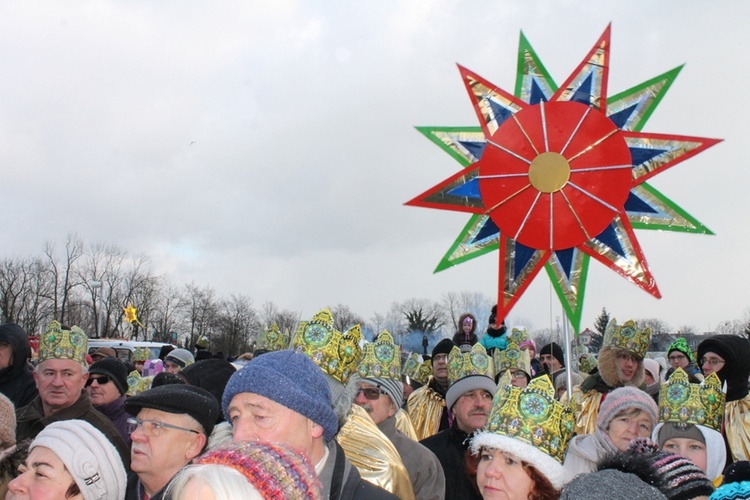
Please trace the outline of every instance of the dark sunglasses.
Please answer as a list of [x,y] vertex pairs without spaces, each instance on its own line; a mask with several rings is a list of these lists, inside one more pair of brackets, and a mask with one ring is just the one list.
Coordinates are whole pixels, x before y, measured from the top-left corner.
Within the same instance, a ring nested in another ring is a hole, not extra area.
[[95,378],[93,377],[89,377],[86,383],[86,387],[90,386],[95,380],[99,385],[103,385],[109,383],[111,379],[110,376],[106,375],[102,375],[100,376]]
[[386,394],[386,392],[380,389],[376,388],[359,388],[356,394],[357,397],[360,393],[364,394],[365,398],[369,400],[378,400],[381,394]]

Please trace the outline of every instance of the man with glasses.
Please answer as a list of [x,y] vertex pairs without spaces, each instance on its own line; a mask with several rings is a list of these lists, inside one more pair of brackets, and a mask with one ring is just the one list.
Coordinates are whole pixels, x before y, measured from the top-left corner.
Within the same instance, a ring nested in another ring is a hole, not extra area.
[[475,431],[485,426],[497,387],[494,381],[494,363],[481,344],[476,343],[470,352],[462,353],[455,345],[448,358],[448,377],[451,383],[446,393],[446,406],[450,409],[453,419],[450,427],[420,442],[437,456],[442,466],[445,477],[445,497],[458,500],[482,498],[474,482],[468,474],[465,459],[471,436]]
[[421,440],[431,436],[449,427],[448,411],[445,404],[445,396],[449,386],[447,357],[455,345],[451,339],[443,339],[434,347],[431,358],[432,368],[432,375],[427,385],[421,387],[413,392],[407,402],[407,410],[418,438]]
[[89,367],[89,377],[86,383],[86,390],[95,409],[99,411],[111,420],[125,441],[128,447],[130,446],[130,434],[127,422],[129,416],[124,407],[128,387],[127,378],[127,367],[119,358],[107,357],[96,362]]
[[102,432],[118,451],[126,467],[129,465],[129,450],[124,440],[112,422],[104,415],[92,407],[92,402],[85,388],[89,375],[85,357],[87,350],[87,335],[78,327],[63,327],[58,321],[52,321],[40,339],[38,363],[33,375],[39,394],[31,403],[16,410],[16,440],[21,448],[26,447],[48,425],[53,422],[74,419],[85,420]]
[[178,472],[203,452],[220,413],[219,403],[211,393],[198,387],[181,384],[171,384],[150,389],[126,400],[125,409],[132,417],[128,419],[131,435],[131,472],[128,477],[126,500],[160,500],[167,485]]
[[727,461],[750,460],[750,422],[747,417],[750,412],[750,389],[748,385],[748,379],[750,375],[750,343],[746,337],[731,335],[716,335],[701,342],[698,346],[697,352],[700,365],[705,376],[716,373],[720,380],[726,384],[726,399],[723,434],[731,452],[731,457],[727,456]]
[[678,368],[682,368],[689,376],[693,376],[699,381],[703,381],[704,378],[699,369],[693,362],[693,355],[691,350],[684,338],[679,338],[669,345],[667,352],[667,357],[671,367],[666,373],[665,380],[669,379],[672,373]]
[[380,430],[395,447],[409,475],[416,500],[441,500],[445,498],[445,479],[442,467],[434,453],[399,430],[396,415],[403,398],[403,386],[401,382],[401,348],[395,344],[389,332],[384,331],[379,334],[377,341],[365,344],[363,357],[358,369],[357,390],[354,402],[366,411]]

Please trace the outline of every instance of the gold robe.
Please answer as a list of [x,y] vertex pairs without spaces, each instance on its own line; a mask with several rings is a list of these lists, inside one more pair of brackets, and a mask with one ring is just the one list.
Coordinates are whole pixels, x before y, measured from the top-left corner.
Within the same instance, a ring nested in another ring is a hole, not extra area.
[[724,426],[725,434],[731,450],[734,461],[746,460],[750,460],[750,394],[739,400],[726,402]]
[[391,442],[379,429],[364,409],[354,403],[345,423],[335,438],[344,450],[346,456],[349,460],[358,470],[362,478],[387,490],[403,500],[411,500],[415,498],[410,478],[398,452]]
[[417,434],[408,414],[402,409],[399,409],[395,415],[396,423],[396,428],[405,435],[413,440],[418,441]]
[[586,392],[582,393],[580,386],[575,386],[572,391],[573,395],[571,403],[571,408],[573,409],[575,417],[575,423],[574,432],[579,435],[584,434],[593,434],[596,429],[596,421],[602,400],[603,394],[593,389]]
[[412,393],[407,402],[407,410],[412,423],[416,432],[418,441],[434,435],[438,432],[441,420],[442,414],[446,405],[444,397],[432,390],[428,384],[421,387]]

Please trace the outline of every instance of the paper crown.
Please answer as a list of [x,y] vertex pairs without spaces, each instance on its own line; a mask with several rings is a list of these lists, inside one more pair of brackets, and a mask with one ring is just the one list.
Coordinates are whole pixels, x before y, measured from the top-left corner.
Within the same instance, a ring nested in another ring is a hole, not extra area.
[[424,385],[429,382],[429,378],[432,373],[432,364],[431,360],[424,360],[422,356],[416,353],[411,353],[405,362],[402,369],[402,374]]
[[579,372],[589,373],[599,365],[596,358],[593,354],[587,353],[583,353],[579,358]]
[[133,362],[144,362],[151,359],[151,355],[150,351],[148,347],[136,347],[133,352],[132,359]]
[[454,346],[448,356],[448,380],[451,385],[461,379],[471,375],[482,375],[494,379],[494,364],[492,359],[486,352],[485,348],[481,344],[476,343],[469,352],[461,352],[459,348]]
[[531,362],[529,350],[521,350],[517,344],[513,342],[509,342],[505,350],[496,349],[493,353],[493,358],[496,374],[512,369],[522,370],[530,376],[531,374]]
[[331,311],[326,308],[318,313],[308,322],[302,322],[290,343],[290,348],[302,353],[311,358],[323,371],[343,384],[347,382],[351,374],[356,372],[362,355],[360,344],[362,340],[362,334],[360,325],[356,325],[343,333],[334,329],[334,320]]
[[659,401],[659,421],[663,423],[671,422],[685,424],[694,424],[702,425],[721,432],[722,422],[725,406],[725,395],[722,390],[722,384],[718,376],[714,373],[708,375],[701,384],[690,384],[687,373],[679,367],[660,388]]
[[617,325],[616,320],[612,319],[607,326],[603,339],[602,347],[625,349],[642,358],[644,357],[646,353],[651,340],[651,333],[650,328],[639,329],[634,320],[628,320],[622,325]]
[[508,343],[514,342],[517,346],[524,342],[530,340],[530,338],[526,330],[514,327],[511,332],[508,336]]
[[387,330],[383,330],[377,337],[377,341],[367,343],[364,345],[362,358],[360,362],[358,371],[361,378],[383,378],[397,380],[401,381],[401,347],[395,344],[392,336]]
[[268,330],[262,332],[257,341],[256,350],[260,350],[277,351],[285,349],[289,346],[290,338],[289,332],[281,332],[277,324],[273,323]]
[[71,327],[70,330],[64,330],[58,321],[52,321],[48,326],[40,340],[38,362],[40,363],[49,359],[67,359],[75,361],[86,366],[86,359],[88,339],[82,329],[76,326]]
[[549,377],[544,376],[532,379],[528,386],[523,389],[506,384],[499,387],[493,401],[491,410],[484,431],[516,439],[530,445],[562,463],[566,452],[568,443],[573,433],[574,419],[572,411],[554,398],[555,392]]

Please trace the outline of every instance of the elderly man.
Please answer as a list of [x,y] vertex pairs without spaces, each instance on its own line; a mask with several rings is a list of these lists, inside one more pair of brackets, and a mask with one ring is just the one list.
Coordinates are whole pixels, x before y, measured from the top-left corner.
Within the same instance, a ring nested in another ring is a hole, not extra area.
[[16,436],[18,444],[28,440],[27,445],[45,427],[55,421],[78,419],[87,421],[103,433],[112,443],[120,454],[124,464],[129,466],[129,453],[126,443],[111,421],[101,413],[93,408],[91,400],[84,388],[89,377],[85,359],[87,344],[87,337],[81,329],[75,326],[71,328],[62,327],[59,322],[53,321],[40,339],[39,354],[39,362],[34,372],[34,378],[40,395],[26,406],[17,409],[16,414],[17,423]]
[[125,403],[125,410],[134,417],[128,419],[131,430],[131,472],[128,478],[126,500],[160,500],[171,479],[185,466],[203,452],[220,413],[219,405],[214,396],[204,389],[184,384],[171,384],[157,387],[127,399]]
[[102,413],[111,420],[129,447],[131,442],[129,429],[127,421],[128,415],[124,407],[128,386],[126,365],[120,359],[112,357],[105,357],[91,365],[89,369],[89,377],[86,383],[86,388],[94,408]]
[[449,424],[448,413],[445,402],[445,397],[449,384],[447,358],[455,344],[449,339],[442,339],[434,348],[432,352],[432,376],[427,384],[414,391],[407,402],[407,409],[419,440],[424,439],[448,428]]
[[401,382],[401,348],[394,343],[390,332],[384,331],[377,336],[377,341],[364,345],[364,354],[359,368],[358,389],[356,394],[355,403],[365,409],[374,422],[396,448],[408,472],[416,498],[420,500],[445,499],[445,477],[442,467],[435,454],[397,429],[397,420],[395,416],[403,399],[403,386]]
[[252,360],[230,378],[222,399],[222,405],[225,416],[232,425],[233,440],[237,442],[258,440],[284,443],[308,456],[323,486],[323,497],[333,499],[374,499],[395,497],[386,491],[362,479],[359,473],[346,457],[342,449],[333,438],[338,431],[338,420],[332,406],[331,392],[323,373],[313,361],[303,354],[288,350],[283,350],[264,354]]
[[644,383],[645,375],[643,359],[650,343],[651,335],[649,328],[640,329],[633,320],[626,321],[623,325],[617,325],[616,320],[612,319],[606,328],[598,360],[598,372],[590,376],[579,386],[573,388],[572,399],[576,419],[575,430],[576,434],[593,434],[596,429],[596,422],[600,405],[607,394],[616,388],[626,386],[640,387]]
[[492,404],[492,400],[497,388],[493,378],[494,374],[494,364],[481,344],[475,344],[470,352],[462,354],[456,346],[451,352],[448,359],[450,387],[446,393],[446,405],[451,411],[454,417],[451,427],[420,442],[437,456],[442,466],[446,480],[445,497],[458,500],[482,498],[474,482],[466,470],[465,454],[469,447],[469,437],[477,430],[485,426]]

